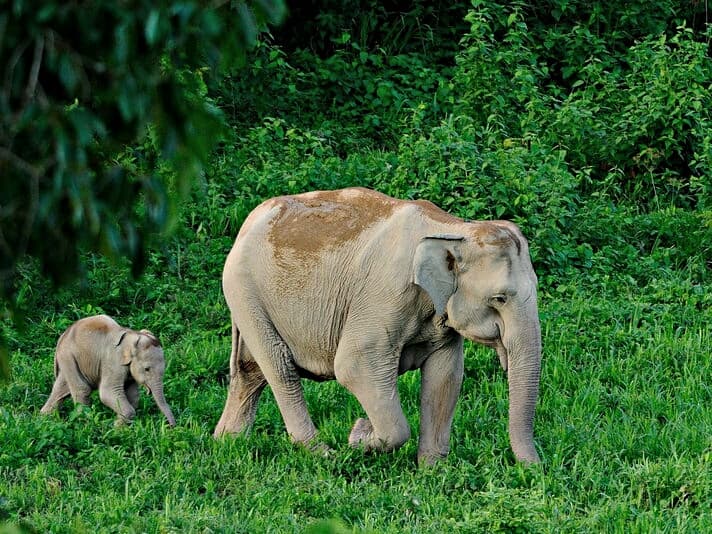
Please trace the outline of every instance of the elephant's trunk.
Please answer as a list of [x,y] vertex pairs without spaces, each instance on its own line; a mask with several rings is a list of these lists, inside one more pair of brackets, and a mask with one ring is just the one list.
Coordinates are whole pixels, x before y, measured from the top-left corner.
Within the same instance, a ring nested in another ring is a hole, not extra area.
[[165,398],[163,391],[163,387],[161,383],[157,383],[149,386],[152,395],[154,399],[156,404],[166,418],[170,426],[175,426],[175,419],[171,410]]
[[505,337],[503,341],[507,351],[508,359],[509,407],[509,432],[511,447],[516,458],[520,461],[538,463],[540,459],[534,445],[533,428],[533,421],[538,394],[541,363],[541,337],[537,311],[534,306],[533,316],[522,322],[515,321],[519,326],[515,328],[507,328]]

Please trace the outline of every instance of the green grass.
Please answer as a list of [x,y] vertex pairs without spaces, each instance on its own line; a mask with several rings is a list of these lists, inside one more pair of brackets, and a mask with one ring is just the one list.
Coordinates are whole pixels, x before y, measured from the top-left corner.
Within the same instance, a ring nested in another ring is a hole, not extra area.
[[[469,346],[466,358],[466,376],[454,423],[451,455],[435,468],[416,468],[416,438],[391,455],[366,455],[345,445],[350,426],[362,409],[339,384],[305,382],[307,401],[324,440],[336,450],[326,458],[290,444],[271,392],[265,391],[252,434],[234,439],[214,440],[210,435],[224,404],[229,346],[228,315],[215,282],[189,292],[176,277],[153,279],[150,271],[134,290],[119,286],[121,279],[108,266],[95,272],[106,297],[101,309],[82,302],[65,311],[45,306],[41,314],[29,315],[26,331],[16,334],[12,361],[14,380],[0,389],[0,518],[39,532],[198,532],[301,532],[305,531],[404,532],[450,531],[465,532],[704,532],[712,529],[712,391],[709,378],[712,374],[709,291],[676,272],[644,288],[621,281],[603,286],[579,283],[575,277],[540,292],[544,357],[536,433],[543,465],[527,467],[514,463],[506,434],[507,381],[492,350]],[[169,361],[165,390],[177,416],[177,428],[168,428],[149,398],[143,396],[136,421],[129,427],[115,428],[113,414],[96,400],[91,409],[74,408],[68,401],[59,415],[44,417],[38,414],[52,383],[52,355],[55,338],[75,316],[99,310],[115,313],[111,300],[134,295],[121,320],[144,328],[180,320],[164,340]],[[400,379],[404,407],[417,436],[419,375],[411,372]],[[176,292],[160,296],[152,310],[147,310],[141,291],[164,291],[174,283]],[[189,271],[182,273],[184,284],[193,283]],[[187,253],[186,265],[199,260]],[[216,250],[210,260],[220,263]]]

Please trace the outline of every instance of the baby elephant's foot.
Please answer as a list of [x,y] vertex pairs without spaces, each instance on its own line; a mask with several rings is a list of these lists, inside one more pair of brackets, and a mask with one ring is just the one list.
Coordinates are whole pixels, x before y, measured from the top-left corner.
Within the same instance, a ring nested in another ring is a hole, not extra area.
[[358,447],[362,445],[368,445],[369,439],[373,432],[373,428],[371,422],[365,418],[359,418],[355,423],[350,433],[348,442],[351,447]]
[[311,452],[319,456],[326,457],[330,457],[334,450],[324,443],[315,439],[304,445]]
[[131,425],[133,419],[128,419],[121,416],[118,416],[115,421],[114,424],[115,427],[122,427]]

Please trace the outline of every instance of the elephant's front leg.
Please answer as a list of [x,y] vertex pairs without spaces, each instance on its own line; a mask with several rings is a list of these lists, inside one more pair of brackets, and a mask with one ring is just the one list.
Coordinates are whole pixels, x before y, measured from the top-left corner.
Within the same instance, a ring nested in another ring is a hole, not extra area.
[[125,384],[125,394],[131,405],[135,410],[138,409],[140,393],[138,384],[134,381],[131,381]]
[[123,381],[118,382],[102,381],[99,387],[99,393],[101,402],[118,414],[116,425],[128,423],[134,418],[136,411],[126,394],[124,387]]
[[335,372],[337,380],[354,394],[366,412],[368,419],[358,419],[349,436],[349,444],[353,446],[363,446],[365,450],[389,451],[398,448],[409,439],[411,432],[410,427],[403,413],[397,389],[398,365],[398,355],[394,354],[392,346],[379,340],[368,340],[361,337],[355,341],[351,341],[347,338],[342,338],[335,359]]
[[449,344],[430,355],[421,366],[421,397],[420,436],[418,452],[418,460],[420,464],[431,464],[444,457],[448,454],[451,428],[455,407],[462,383],[464,370],[463,339],[459,337]]

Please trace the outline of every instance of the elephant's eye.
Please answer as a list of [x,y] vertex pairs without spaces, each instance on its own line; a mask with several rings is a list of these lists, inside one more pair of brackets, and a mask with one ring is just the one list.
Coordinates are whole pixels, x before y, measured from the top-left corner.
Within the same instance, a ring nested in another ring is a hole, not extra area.
[[490,298],[490,304],[497,307],[506,304],[507,300],[507,296],[503,294],[498,294],[491,297]]
[[144,370],[145,372],[149,372],[150,371],[150,367],[145,367]]

